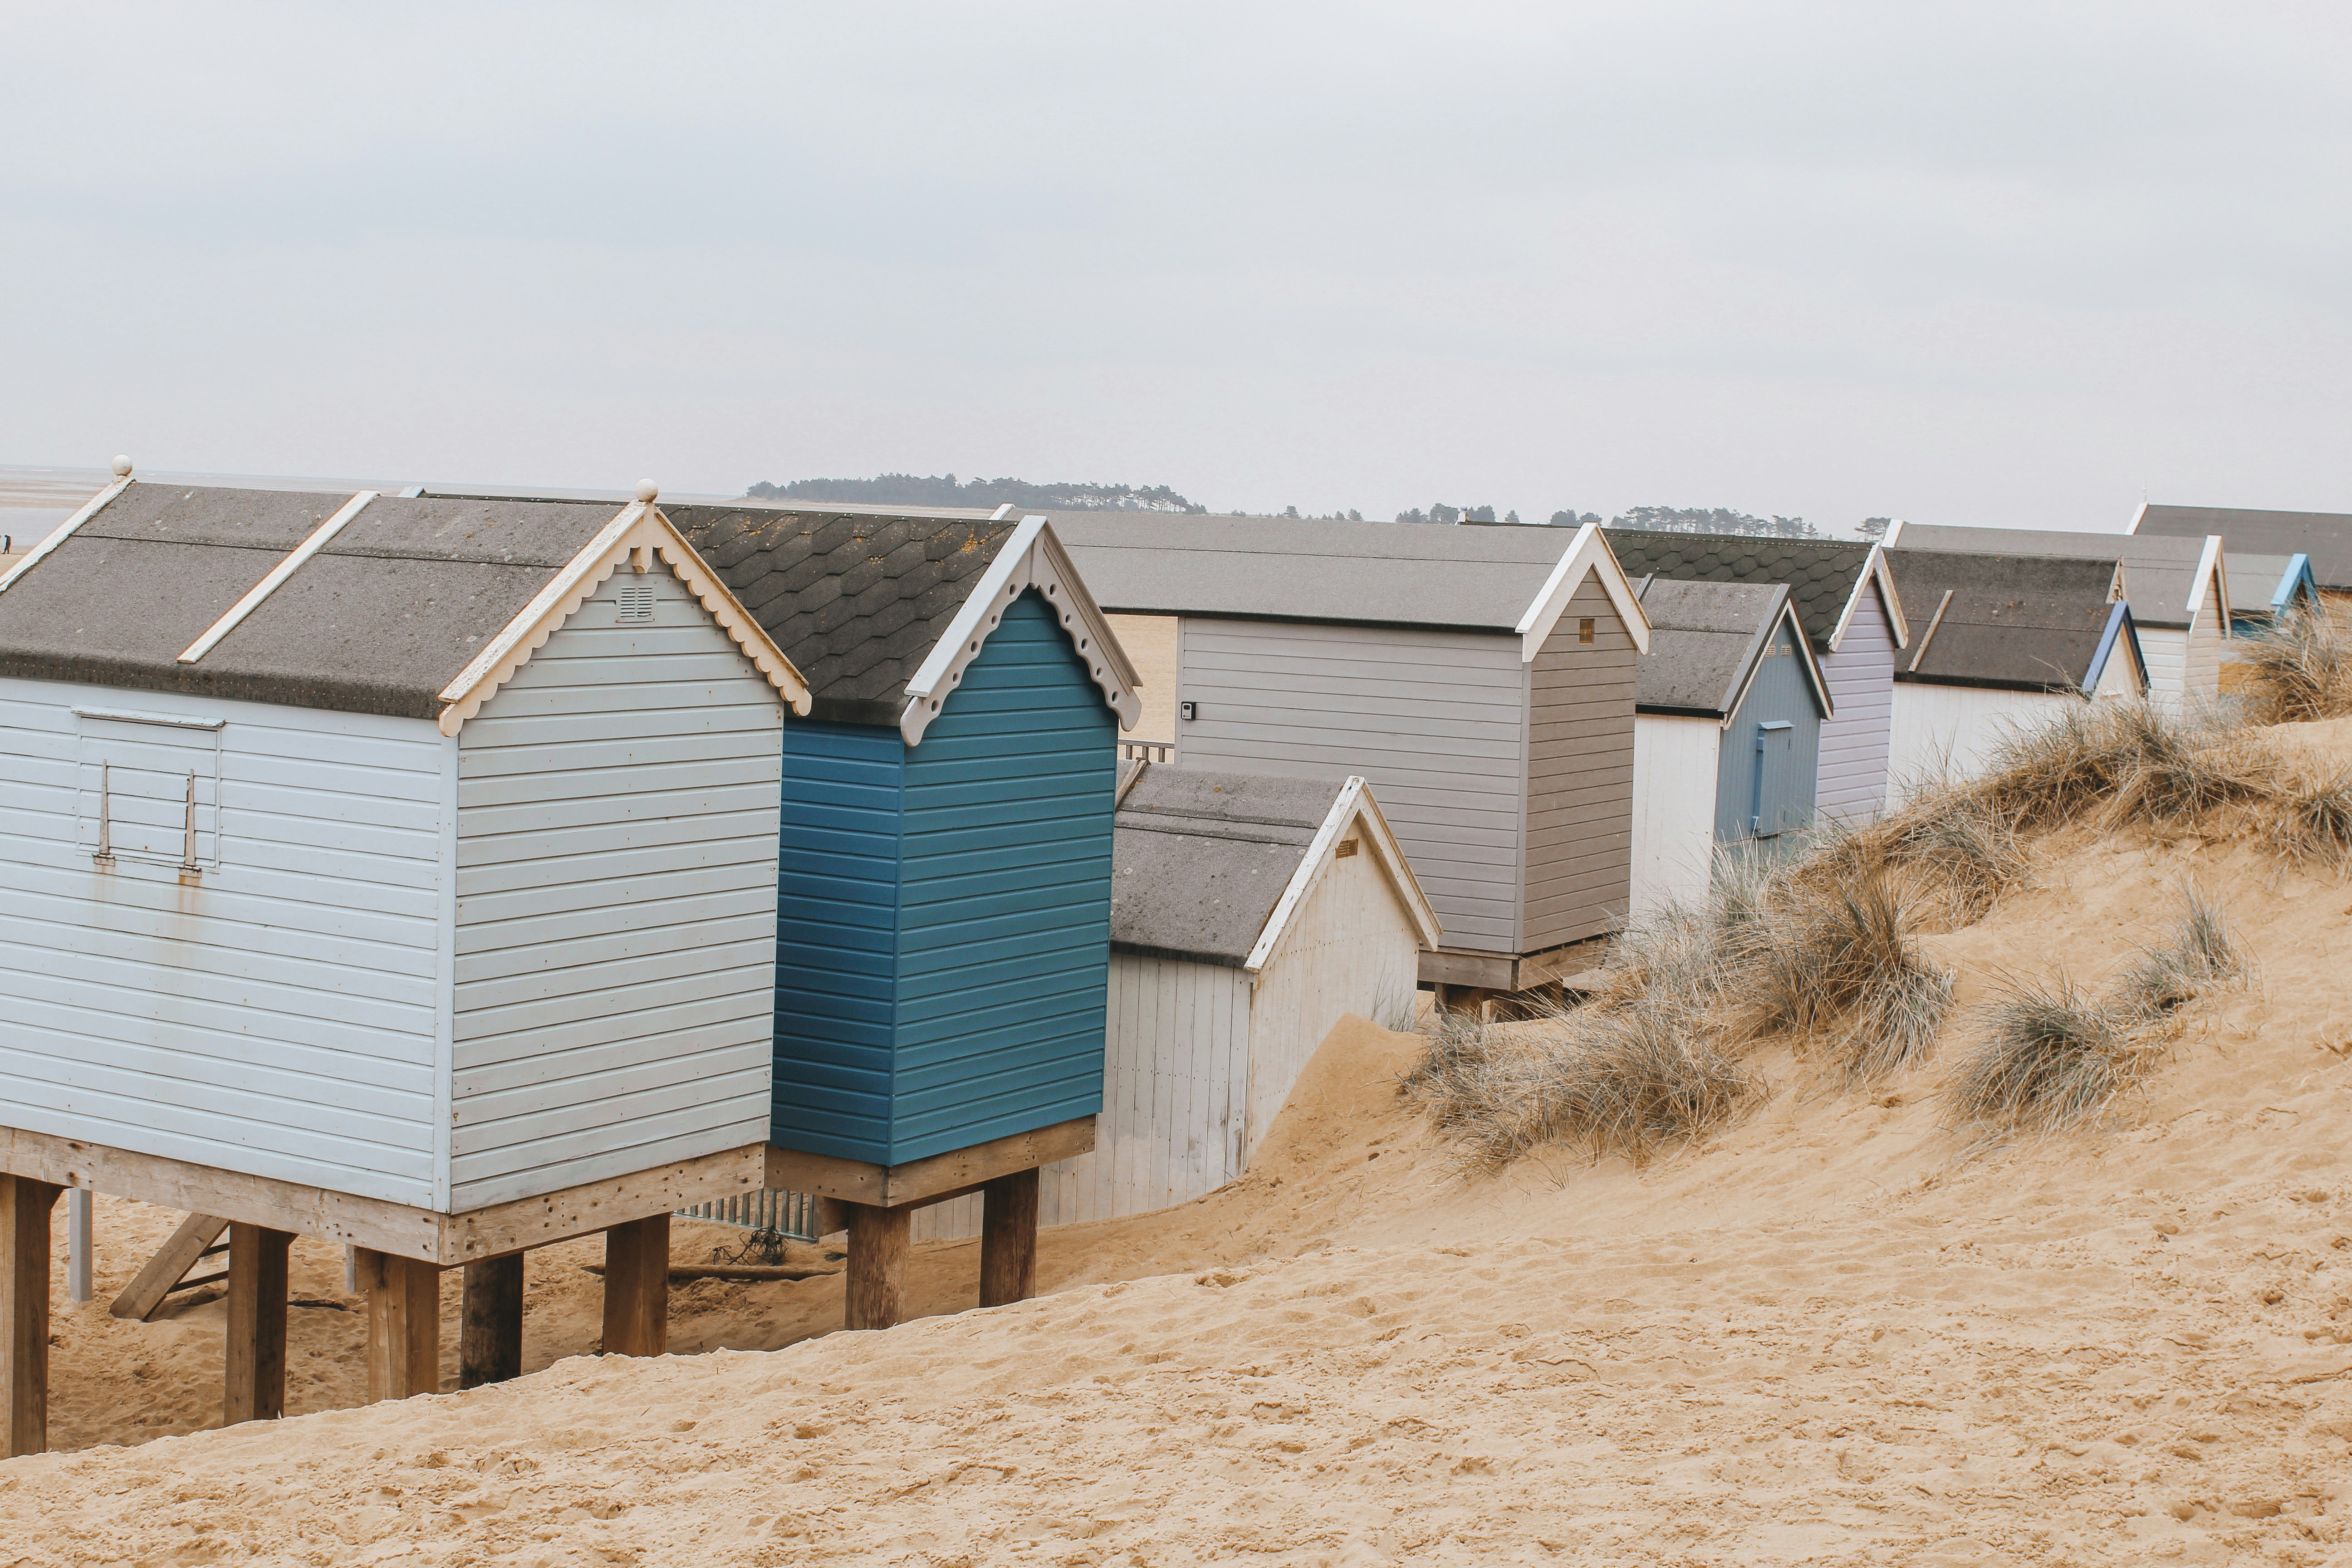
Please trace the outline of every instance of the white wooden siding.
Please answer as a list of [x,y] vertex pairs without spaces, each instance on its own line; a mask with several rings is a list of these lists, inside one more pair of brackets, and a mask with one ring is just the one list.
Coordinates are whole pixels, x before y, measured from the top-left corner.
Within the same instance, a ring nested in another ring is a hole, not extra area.
[[2227,615],[2218,605],[2219,583],[2208,586],[2208,600],[2184,639],[2182,698],[2191,709],[2209,708],[2219,700],[2221,667],[2230,646],[2226,637]]
[[1945,779],[1962,781],[1982,775],[1997,745],[2021,729],[2043,722],[2064,706],[2083,700],[2068,695],[1902,682],[1895,687],[1893,795],[1897,805],[1924,784]]
[[1517,952],[1528,680],[1517,637],[1501,634],[1184,618],[1180,635],[1181,698],[1198,703],[1198,719],[1177,721],[1178,766],[1339,780],[1352,773],[1367,778],[1443,924],[1447,948]]
[[[2137,633],[2147,668],[2151,700],[2177,710],[2184,691],[2189,633],[2179,629],[2141,627]],[[2218,690],[2218,667],[2213,674]]]
[[[1258,978],[1252,1005],[1245,1162],[1262,1142],[1307,1061],[1340,1017],[1351,1013],[1377,1022],[1412,1008],[1418,979],[1420,944],[1410,920],[1383,873],[1368,852],[1339,858],[1328,852],[1320,880],[1297,910]],[[1360,834],[1360,824],[1350,824],[1341,842]]]
[[1704,900],[1711,882],[1722,726],[1716,720],[1643,714],[1634,722],[1635,770],[1633,823],[1633,920],[1637,922],[1655,916],[1669,901],[1694,905]]
[[1822,728],[1816,810],[1823,816],[1861,823],[1876,816],[1885,804],[1894,706],[1893,679],[1897,651],[1877,582],[1868,580],[1840,647],[1818,659],[1835,710]]
[[[434,1199],[443,781],[451,746],[429,721],[22,679],[0,679],[0,854],[7,892],[0,917],[0,1123],[238,1172],[422,1206]],[[97,764],[122,756],[153,762],[161,735],[204,736],[217,770],[216,810],[194,885],[182,885],[173,855],[119,856],[111,872],[97,868],[77,826],[96,817]],[[75,708],[224,721],[212,731],[76,719]]]
[[[782,705],[760,674],[667,571],[643,574],[617,573],[463,729],[458,754],[455,1008],[449,1202],[461,1211],[763,1141],[770,1118]],[[654,588],[653,624],[618,623],[616,595],[622,586]]]
[[[1148,1212],[1198,1197],[1240,1176],[1244,1168],[1250,1068],[1251,986],[1240,968],[1113,952],[1110,959],[1106,1034],[1105,1105],[1097,1125],[1097,1148],[1087,1154],[1046,1165],[1041,1172],[1040,1222],[1051,1226]],[[915,1239],[952,1238],[979,1234],[982,1201],[977,1194],[919,1210],[912,1220]]]

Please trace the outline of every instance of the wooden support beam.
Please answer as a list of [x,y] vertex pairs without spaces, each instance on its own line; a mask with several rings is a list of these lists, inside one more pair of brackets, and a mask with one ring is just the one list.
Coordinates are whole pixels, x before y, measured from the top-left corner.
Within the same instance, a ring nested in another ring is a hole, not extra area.
[[624,1217],[692,1206],[758,1188],[764,1170],[765,1145],[755,1143],[534,1196],[450,1214],[0,1126],[0,1168],[65,1186],[80,1186],[188,1213],[208,1214],[449,1266],[593,1234]]
[[900,1320],[912,1207],[884,1208],[864,1204],[849,1205],[847,1278],[845,1299],[845,1325],[851,1330],[887,1329]]
[[766,1149],[765,1186],[887,1208],[943,1199],[972,1190],[999,1176],[1092,1152],[1096,1145],[1097,1118],[1091,1115],[896,1165],[885,1165],[835,1156],[813,1154],[772,1144]]
[[525,1272],[525,1254],[518,1253],[464,1265],[458,1386],[467,1389],[519,1377],[521,1368]]
[[368,1296],[367,1371],[370,1400],[395,1399],[439,1392],[438,1267],[429,1263],[363,1248],[357,1253],[359,1279]]
[[21,1176],[0,1174],[0,1415],[5,1422],[4,1458],[47,1451],[51,1213],[63,1187]]
[[606,1264],[604,1307],[604,1350],[608,1354],[656,1356],[667,1353],[668,1303],[670,1215],[663,1213],[610,1227],[606,1231]]
[[283,1418],[286,1394],[286,1357],[290,1233],[237,1222],[230,1226],[224,1425]]
[[228,1220],[202,1214],[190,1214],[109,1308],[113,1317],[136,1321],[148,1321],[201,1256],[215,1244],[229,1224]]
[[983,1188],[980,1305],[988,1308],[1026,1300],[1034,1294],[1039,1200],[1039,1171],[1033,1169],[992,1179]]

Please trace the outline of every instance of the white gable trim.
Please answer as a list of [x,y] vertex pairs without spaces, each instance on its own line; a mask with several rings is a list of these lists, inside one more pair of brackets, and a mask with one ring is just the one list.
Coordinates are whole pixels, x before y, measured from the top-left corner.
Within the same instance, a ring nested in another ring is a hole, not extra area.
[[986,570],[908,685],[908,700],[898,725],[906,745],[917,746],[1007,610],[1026,591],[1034,588],[1054,613],[1123,729],[1131,729],[1140,717],[1139,677],[1045,517],[1025,516]]
[[2150,504],[2144,499],[2134,513],[2131,522],[2126,530],[2126,534],[2136,534],[2144,519]]
[[246,618],[381,493],[362,489],[324,521],[178,657],[178,663],[194,664]]
[[47,555],[68,539],[75,531],[121,494],[131,482],[131,476],[125,471],[101,489],[79,510],[37,543],[0,577],[0,593],[4,593]]
[[2195,628],[2206,600],[2206,590],[2210,584],[2215,590],[2214,601],[2221,608],[2220,636],[2230,637],[2227,608],[2230,603],[2226,582],[2222,536],[2208,534],[2205,538],[2197,568],[2197,575],[2187,599],[2188,620],[2191,630]]
[[1830,651],[1837,652],[1864,595],[1864,590],[1874,580],[1878,584],[1882,612],[1885,615],[1897,648],[1908,648],[1907,621],[1893,582],[1883,545],[1874,544],[1830,638]]
[[1522,663],[1533,663],[1587,574],[1597,575],[1640,653],[1648,653],[1650,625],[1599,523],[1581,524],[1570,545],[1513,630],[1522,637]]
[[444,735],[457,736],[463,725],[627,559],[637,573],[649,571],[656,552],[799,716],[806,716],[813,702],[805,680],[667,517],[649,502],[636,500],[622,510],[439,694],[448,705],[437,721]]
[[1255,976],[1271,961],[1288,931],[1291,921],[1328,869],[1337,844],[1349,827],[1355,826],[1413,926],[1423,947],[1434,950],[1442,937],[1442,928],[1400,847],[1361,776],[1348,777],[1244,963],[1243,968]]

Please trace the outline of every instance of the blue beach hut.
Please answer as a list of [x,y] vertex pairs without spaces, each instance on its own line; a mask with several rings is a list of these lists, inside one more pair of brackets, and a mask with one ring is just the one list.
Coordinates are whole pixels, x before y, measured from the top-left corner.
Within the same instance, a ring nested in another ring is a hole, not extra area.
[[785,726],[770,1185],[851,1204],[851,1326],[878,1326],[897,1317],[897,1276],[911,1209],[976,1189],[985,1192],[982,1303],[1027,1295],[1033,1260],[1037,1166],[1090,1150],[1102,1101],[1117,732],[1140,716],[1137,675],[1045,520],[792,511],[750,507],[679,507],[670,514],[811,685],[810,715]]
[[1823,728],[1835,713],[1832,695],[1786,584],[1643,579],[1638,595],[1652,628],[1652,645],[1638,668],[1633,910],[1637,920],[1654,915],[1669,903],[1696,904],[1707,893],[1717,852],[1733,847],[1765,846],[1811,825],[1816,816],[1818,760]]

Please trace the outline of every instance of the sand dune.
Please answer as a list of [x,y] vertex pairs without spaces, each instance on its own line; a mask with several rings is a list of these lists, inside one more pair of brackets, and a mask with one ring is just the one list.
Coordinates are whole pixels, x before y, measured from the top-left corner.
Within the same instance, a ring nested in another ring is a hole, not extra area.
[[[711,1352],[637,1363],[593,1358],[593,1243],[533,1259],[529,1378],[495,1389],[356,1409],[356,1313],[297,1309],[293,1419],[141,1442],[207,1421],[219,1386],[218,1306],[160,1325],[115,1324],[99,1303],[59,1315],[58,1440],[129,1444],[0,1465],[0,1562],[1170,1563],[1230,1558],[1287,1563],[2352,1563],[2352,888],[2278,870],[2247,847],[2101,839],[2078,831],[2036,847],[2037,887],[1931,947],[1960,970],[1963,1009],[1999,971],[2098,977],[2158,928],[2182,876],[2220,895],[2260,970],[2252,984],[2193,1005],[2179,1058],[2109,1131],[2049,1144],[1979,1150],[1945,1125],[1934,1091],[1970,1026],[1964,1009],[1924,1067],[1864,1095],[1782,1052],[1759,1055],[1771,1097],[1727,1133],[1637,1173],[1613,1162],[1464,1175],[1391,1088],[1418,1043],[1355,1021],[1327,1042],[1247,1180],[1178,1211],[1049,1232],[1037,1301],[914,1321],[883,1334],[838,1334],[838,1280],[682,1290],[673,1345]],[[917,1306],[947,1314],[971,1300],[974,1248],[952,1243],[919,1254]],[[158,1234],[173,1217],[109,1203],[100,1215],[117,1281],[136,1266],[135,1225]],[[340,1257],[302,1247],[296,1291],[340,1299]],[[2310,726],[2296,743],[2341,761],[2352,741]],[[721,1232],[681,1227],[678,1256],[698,1258]]]

